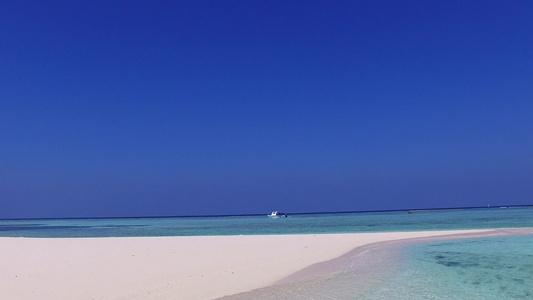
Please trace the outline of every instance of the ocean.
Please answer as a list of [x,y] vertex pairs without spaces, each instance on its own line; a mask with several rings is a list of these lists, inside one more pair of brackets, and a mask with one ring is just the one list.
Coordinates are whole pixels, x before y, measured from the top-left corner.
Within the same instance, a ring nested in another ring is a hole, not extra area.
[[[327,276],[289,283],[223,298],[228,300],[265,299],[414,299],[533,299],[533,235],[504,236],[392,243],[382,247],[378,246],[359,253],[345,263],[345,267]],[[58,219],[0,220],[0,237],[36,237],[40,238],[87,237],[179,236],[212,235],[256,235],[379,232],[502,228],[533,228],[533,207],[510,207],[506,208],[490,208],[414,211],[410,215],[406,211],[386,212],[308,214],[291,214],[288,218],[272,219],[265,216],[199,217],[103,219]]]
[[37,237],[41,238],[92,237],[175,236],[247,235],[298,234],[376,232],[440,230],[473,229],[533,227],[533,207],[511,207],[509,208],[490,208],[435,210],[413,211],[412,215],[405,211],[383,212],[304,214],[290,214],[288,218],[270,219],[266,215],[252,216],[183,217],[135,218],[87,219],[40,219],[0,220],[0,236],[9,237]]

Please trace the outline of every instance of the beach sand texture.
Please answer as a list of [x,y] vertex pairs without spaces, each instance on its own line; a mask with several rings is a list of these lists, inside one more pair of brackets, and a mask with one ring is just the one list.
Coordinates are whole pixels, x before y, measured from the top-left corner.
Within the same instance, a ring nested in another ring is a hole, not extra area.
[[97,238],[66,238],[62,239],[16,238],[0,238],[0,299],[214,299],[271,285],[314,264],[334,259],[359,247],[378,242],[427,237],[433,237],[457,234],[484,234],[491,230],[463,230],[459,231],[438,231],[303,235],[227,236],[175,237]]

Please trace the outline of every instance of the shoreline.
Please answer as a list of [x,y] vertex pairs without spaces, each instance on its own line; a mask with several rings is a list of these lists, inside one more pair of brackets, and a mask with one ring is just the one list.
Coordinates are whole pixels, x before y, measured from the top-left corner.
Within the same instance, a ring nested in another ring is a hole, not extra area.
[[439,241],[476,238],[504,236],[519,235],[533,235],[533,228],[498,228],[496,229],[468,230],[459,230],[450,234],[422,237],[406,238],[390,240],[367,244],[361,246],[353,249],[347,253],[339,257],[313,265],[294,273],[287,277],[281,280],[276,284],[285,284],[307,279],[311,277],[315,277],[337,271],[348,263],[352,262],[354,258],[368,251],[384,247],[404,247],[417,244]]
[[432,240],[468,238],[503,235],[533,234],[533,228],[495,229],[335,234],[236,236],[156,237],[135,238],[70,238],[62,239],[30,238],[0,238],[0,263],[3,267],[0,271],[0,297],[8,299],[123,299],[195,299],[202,300],[225,298],[270,287],[311,279],[339,270],[356,256],[375,247],[387,247],[404,243],[427,242]]
[[[311,289],[315,290],[317,286],[327,283],[331,278],[342,274],[349,265],[353,276],[353,269],[357,270],[357,282],[351,281],[345,284],[352,286],[350,295],[354,297],[364,295],[367,291],[393,274],[400,264],[398,260],[400,256],[401,249],[418,244],[429,243],[439,241],[505,236],[533,235],[533,228],[498,228],[494,229],[472,230],[459,230],[449,231],[449,234],[436,234],[431,236],[395,239],[366,244],[356,248],[338,257],[309,266],[282,279],[274,284],[265,287],[250,291],[218,298],[216,300],[277,299],[307,299],[296,292]],[[436,231],[433,233],[445,233]],[[329,296],[325,293],[324,297]]]

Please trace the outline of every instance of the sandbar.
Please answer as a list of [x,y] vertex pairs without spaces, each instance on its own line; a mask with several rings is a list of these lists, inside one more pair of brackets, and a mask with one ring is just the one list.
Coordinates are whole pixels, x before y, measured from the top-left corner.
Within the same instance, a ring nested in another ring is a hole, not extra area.
[[306,276],[313,267],[329,261],[336,261],[362,246],[390,241],[463,235],[468,236],[502,234],[506,232],[491,230],[456,230],[442,231],[288,235],[161,237],[72,238],[20,238],[0,237],[0,299],[22,299],[111,299],[115,300],[146,299],[170,299],[209,300],[253,290],[271,285],[296,276]]

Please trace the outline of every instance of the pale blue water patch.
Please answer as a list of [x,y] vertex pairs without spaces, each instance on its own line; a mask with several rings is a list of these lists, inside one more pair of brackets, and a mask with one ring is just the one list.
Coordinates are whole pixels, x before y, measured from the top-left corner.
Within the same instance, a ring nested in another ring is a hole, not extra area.
[[330,214],[297,214],[291,215],[287,218],[271,219],[266,216],[200,217],[101,219],[70,219],[0,220],[0,236],[23,237],[86,237],[181,236],[238,235],[301,234],[406,231],[436,230],[467,229],[533,227],[533,208],[529,207],[502,209],[495,208],[487,209],[471,209],[432,211],[419,211],[409,214],[405,211],[391,212],[342,213]]
[[430,299],[533,299],[533,236],[512,236],[445,241],[416,245],[405,249],[401,270],[385,282],[379,285],[359,299],[411,299],[415,300]]

